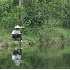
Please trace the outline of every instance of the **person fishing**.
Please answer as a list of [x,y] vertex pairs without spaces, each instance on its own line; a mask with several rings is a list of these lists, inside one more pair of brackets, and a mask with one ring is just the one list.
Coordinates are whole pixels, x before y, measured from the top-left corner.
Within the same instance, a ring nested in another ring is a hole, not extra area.
[[21,58],[22,52],[22,48],[20,49],[20,53],[16,47],[12,54],[12,59],[17,66],[19,66],[21,62]]
[[22,28],[22,26],[21,28],[18,24],[17,26],[15,26],[13,31],[12,32],[12,39],[13,37],[16,41],[18,37],[19,39],[20,37],[20,41],[23,42],[21,33],[19,29]]

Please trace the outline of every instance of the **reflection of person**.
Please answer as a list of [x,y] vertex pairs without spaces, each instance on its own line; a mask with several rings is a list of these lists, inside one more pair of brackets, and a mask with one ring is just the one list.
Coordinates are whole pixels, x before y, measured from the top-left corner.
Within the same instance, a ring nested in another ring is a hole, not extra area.
[[17,25],[18,26],[13,27],[15,28],[12,32],[12,39],[13,37],[16,41],[18,37],[19,39],[20,37],[20,41],[23,42],[22,39],[21,33],[19,29],[20,27],[21,29],[21,27]]
[[21,57],[22,51],[21,53],[22,49],[20,49],[20,53],[16,47],[15,50],[14,50],[12,55],[12,59],[17,66],[19,66],[21,62]]

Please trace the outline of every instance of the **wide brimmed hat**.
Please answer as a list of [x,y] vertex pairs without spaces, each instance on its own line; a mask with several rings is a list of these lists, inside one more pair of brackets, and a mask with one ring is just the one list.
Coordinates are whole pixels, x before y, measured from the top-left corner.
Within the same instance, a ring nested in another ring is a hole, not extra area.
[[13,28],[22,28],[18,25]]

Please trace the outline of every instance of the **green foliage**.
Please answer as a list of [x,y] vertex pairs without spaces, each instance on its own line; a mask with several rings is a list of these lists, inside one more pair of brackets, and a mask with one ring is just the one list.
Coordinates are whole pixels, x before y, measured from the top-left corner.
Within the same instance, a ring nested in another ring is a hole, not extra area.
[[19,4],[19,0],[13,0],[13,6],[17,6]]
[[[0,52],[0,68],[2,69],[6,68],[7,69],[11,68],[12,69],[17,69],[21,67],[15,65],[15,64],[11,59],[12,52],[16,46],[17,47],[20,48],[21,46],[23,47],[22,64],[23,68],[26,69],[37,69],[44,68],[42,69],[58,68],[70,68],[70,59],[69,61],[70,53],[69,47],[70,47],[69,41],[70,43],[70,29],[69,31],[70,25],[70,1],[68,0],[23,0],[23,10],[21,10],[21,6],[20,8],[19,5],[19,0],[0,0],[0,31],[0,42],[5,42],[3,46],[3,48]],[[22,17],[23,22],[23,26],[25,27],[22,32],[23,41],[24,41],[22,45],[18,42],[16,43],[12,40],[11,35],[10,36],[12,30],[15,25],[20,24],[20,19],[21,11],[22,11],[22,13],[23,19]],[[11,42],[11,44],[8,43]]]
[[65,14],[66,14],[63,21],[63,25],[62,26],[66,28],[70,28],[70,19],[69,21],[70,17],[70,13],[69,15],[70,12],[69,7],[70,9],[70,4],[69,6],[70,3],[68,3],[65,5]]
[[[47,24],[50,19],[54,18],[54,20],[61,21],[59,25],[63,25],[61,26],[69,28],[68,25],[69,27],[69,21],[70,23],[69,18],[69,1],[67,4],[67,1],[65,1],[59,0],[61,1],[55,0],[57,1],[54,0],[50,1],[52,0],[47,1],[49,0],[42,0],[44,1],[40,0],[42,1],[38,0],[34,1],[35,0],[24,0],[23,9],[23,15],[24,25],[27,26],[33,27],[36,26],[40,26],[46,23]],[[20,22],[20,17],[19,19],[20,15],[19,17],[20,13],[21,9],[20,9],[18,4],[19,0],[17,0],[17,2],[14,0],[8,1],[10,0],[4,0],[6,1],[1,1],[0,4],[0,9],[1,17],[0,15],[1,21],[0,19],[1,23],[0,24],[4,26],[8,26],[6,27],[11,26],[13,27],[15,24],[19,24]]]

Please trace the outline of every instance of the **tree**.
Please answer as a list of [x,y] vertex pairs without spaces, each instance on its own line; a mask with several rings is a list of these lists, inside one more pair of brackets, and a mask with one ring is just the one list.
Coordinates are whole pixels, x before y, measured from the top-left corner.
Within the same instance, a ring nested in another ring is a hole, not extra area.
[[20,24],[22,27],[23,23],[23,0],[19,0],[19,1],[20,13],[19,17],[20,21]]

